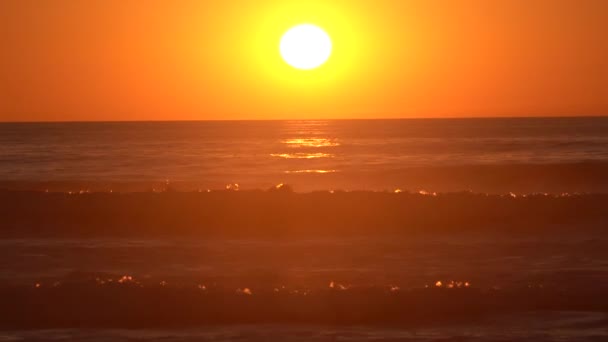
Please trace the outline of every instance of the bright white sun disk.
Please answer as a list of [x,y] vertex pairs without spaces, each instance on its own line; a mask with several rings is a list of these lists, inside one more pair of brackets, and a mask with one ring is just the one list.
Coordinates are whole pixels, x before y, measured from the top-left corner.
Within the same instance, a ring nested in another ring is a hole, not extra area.
[[316,68],[322,65],[328,60],[331,55],[332,49],[332,41],[328,34],[322,29],[317,26],[309,24],[302,24],[292,28],[283,35],[280,44],[280,52],[282,57],[288,64],[297,69],[308,70]]

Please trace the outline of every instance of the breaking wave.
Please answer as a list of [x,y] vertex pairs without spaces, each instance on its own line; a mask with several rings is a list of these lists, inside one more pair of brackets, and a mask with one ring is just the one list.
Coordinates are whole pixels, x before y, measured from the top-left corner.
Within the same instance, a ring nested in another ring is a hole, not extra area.
[[30,286],[0,287],[4,313],[0,328],[22,329],[43,328],[167,328],[188,327],[212,324],[303,324],[416,326],[430,324],[482,321],[494,315],[519,314],[543,311],[608,311],[608,291],[600,287],[577,291],[556,287],[533,286],[506,288],[478,288],[466,282],[441,281],[421,287],[402,288],[394,285],[372,286],[354,286],[331,282],[324,288],[263,287],[265,286],[231,288],[216,284],[170,283],[153,279],[137,279],[131,276],[112,276],[96,274],[82,274],[48,284],[37,283]]
[[0,211],[3,221],[0,236],[74,235],[79,236],[147,235],[200,235],[261,236],[306,235],[310,236],[418,233],[496,231],[529,233],[568,230],[603,230],[608,219],[608,194],[565,193],[561,194],[536,193],[532,194],[519,194],[511,193],[496,195],[470,192],[442,193],[427,191],[408,192],[398,189],[388,192],[350,191],[325,191],[295,194],[289,185],[281,184],[268,190],[239,191],[239,184],[231,184],[224,190],[199,190],[191,192],[176,192],[167,183],[165,187],[148,192],[119,193],[115,192],[91,192],[86,189],[68,192],[22,191],[0,191]]

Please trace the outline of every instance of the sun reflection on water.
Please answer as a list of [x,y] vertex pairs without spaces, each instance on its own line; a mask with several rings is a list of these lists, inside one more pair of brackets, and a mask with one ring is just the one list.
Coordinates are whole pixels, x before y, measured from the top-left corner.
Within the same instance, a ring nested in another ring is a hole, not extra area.
[[339,172],[336,170],[316,170],[306,169],[304,170],[299,170],[285,171],[286,174],[295,174],[312,173],[323,174]]
[[277,157],[287,159],[311,159],[326,158],[330,158],[334,156],[332,154],[322,153],[282,153],[280,154],[271,154],[272,157]]
[[319,138],[294,138],[292,139],[287,139],[282,141],[282,143],[290,147],[296,148],[301,147],[335,147],[341,145],[335,139]]
[[320,165],[321,159],[326,160],[334,160],[336,147],[341,146],[341,142],[335,137],[328,135],[327,127],[328,122],[324,121],[312,122],[300,122],[296,121],[288,123],[282,139],[278,141],[284,150],[271,153],[270,156],[274,158],[279,158],[292,161],[289,161],[295,165],[283,165],[283,173],[296,175],[315,174],[327,174],[339,172],[330,165]]

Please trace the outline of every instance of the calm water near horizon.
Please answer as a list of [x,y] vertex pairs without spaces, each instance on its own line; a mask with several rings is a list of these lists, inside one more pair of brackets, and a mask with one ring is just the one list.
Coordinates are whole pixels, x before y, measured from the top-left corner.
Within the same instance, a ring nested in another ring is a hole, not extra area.
[[[263,188],[282,182],[293,184],[297,190],[317,190],[333,188],[382,190],[400,187],[415,190],[416,183],[437,190],[457,190],[490,191],[502,180],[498,179],[491,185],[476,185],[478,168],[492,174],[508,173],[510,168],[529,168],[547,170],[551,173],[564,174],[558,167],[568,166],[570,173],[578,173],[572,165],[591,166],[608,162],[608,117],[590,117],[586,118],[525,118],[296,121],[240,121],[85,123],[0,123],[0,181],[31,182],[97,182],[120,183],[143,182],[185,182],[201,187],[221,187],[229,183],[238,183],[244,188]],[[463,168],[472,180],[451,181],[449,168]],[[423,179],[411,170],[434,170],[435,179]],[[580,188],[565,186],[564,191],[594,191],[593,183]],[[512,182],[516,191],[526,192],[526,186]],[[530,187],[530,192],[544,190]],[[595,177],[602,173],[598,168]],[[556,183],[568,184],[557,179]]]

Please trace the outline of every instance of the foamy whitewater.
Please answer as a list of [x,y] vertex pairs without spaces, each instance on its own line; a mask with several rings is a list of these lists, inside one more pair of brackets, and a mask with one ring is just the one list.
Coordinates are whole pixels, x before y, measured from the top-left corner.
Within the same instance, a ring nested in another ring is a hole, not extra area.
[[2,123],[0,131],[0,341],[431,341],[608,341],[608,118],[512,119],[113,123]]

